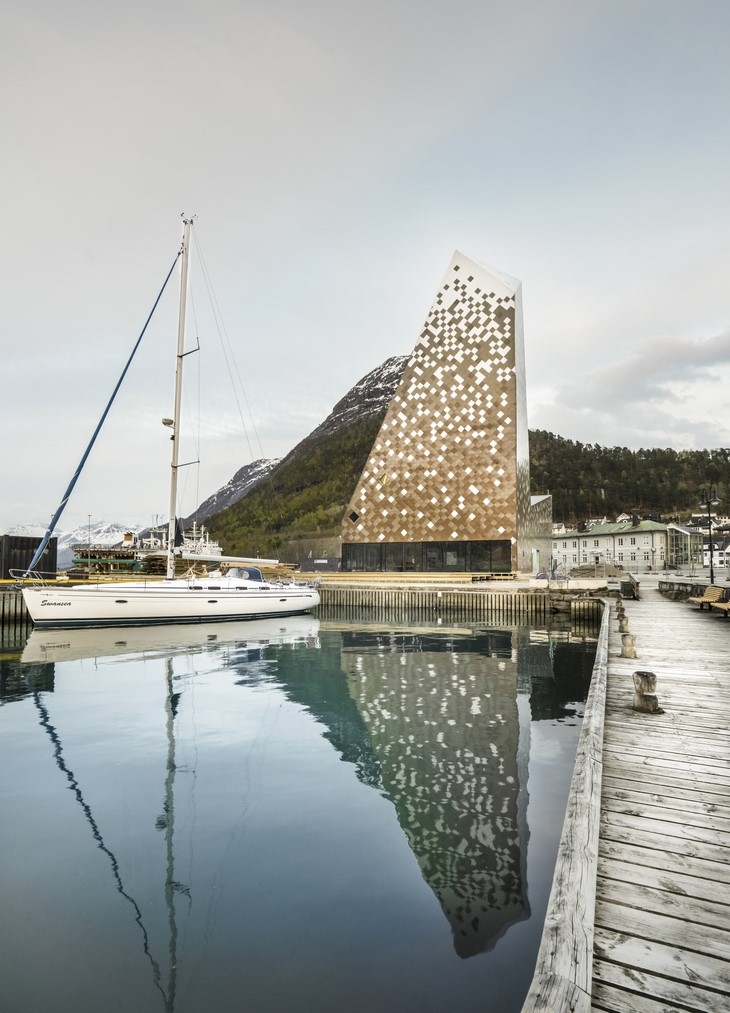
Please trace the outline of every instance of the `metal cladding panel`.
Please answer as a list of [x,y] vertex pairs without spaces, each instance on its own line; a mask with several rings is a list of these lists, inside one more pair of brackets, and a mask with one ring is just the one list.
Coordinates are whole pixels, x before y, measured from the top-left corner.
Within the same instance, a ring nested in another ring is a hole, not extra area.
[[512,539],[514,546],[518,533],[518,514],[526,515],[529,509],[529,470],[520,283],[482,266],[457,252],[452,259],[400,384],[388,410],[343,521],[343,543]]
[[552,554],[552,499],[550,495],[532,498],[518,535],[519,556],[517,568],[521,571],[529,571],[534,563],[533,552],[538,550],[541,567],[547,567]]

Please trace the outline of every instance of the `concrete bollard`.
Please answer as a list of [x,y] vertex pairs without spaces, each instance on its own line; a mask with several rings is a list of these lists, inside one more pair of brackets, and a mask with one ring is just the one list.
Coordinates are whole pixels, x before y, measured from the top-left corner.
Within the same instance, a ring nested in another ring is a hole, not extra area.
[[636,639],[634,635],[627,633],[622,633],[622,647],[620,656],[624,658],[635,659],[637,658],[636,649]]
[[628,619],[625,615],[619,617],[618,627],[618,631],[623,634],[628,633],[629,628]]
[[658,706],[658,699],[655,692],[656,688],[656,674],[646,671],[637,671],[632,674],[635,688],[633,709],[643,713],[663,714],[665,712]]

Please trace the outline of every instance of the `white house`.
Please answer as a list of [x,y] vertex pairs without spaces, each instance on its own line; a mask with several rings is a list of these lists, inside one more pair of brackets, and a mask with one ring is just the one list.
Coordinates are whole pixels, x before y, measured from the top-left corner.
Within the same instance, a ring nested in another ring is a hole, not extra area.
[[614,565],[629,570],[664,569],[667,562],[667,524],[651,521],[634,521],[629,519],[621,523],[610,523],[586,525],[585,530],[572,530],[553,537],[553,563],[564,570],[586,563]]

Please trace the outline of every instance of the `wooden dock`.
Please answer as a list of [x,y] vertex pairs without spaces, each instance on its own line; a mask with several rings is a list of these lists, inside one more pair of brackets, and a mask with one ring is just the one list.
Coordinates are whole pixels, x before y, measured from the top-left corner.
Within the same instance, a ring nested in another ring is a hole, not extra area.
[[[666,1013],[671,1010],[725,1013],[730,1010],[730,619],[662,596],[654,583],[644,581],[640,600],[624,603],[626,630],[620,631],[615,600],[604,618],[596,669],[585,717],[536,973],[523,1011],[626,1013]],[[656,675],[655,712],[635,710],[635,675],[638,671]],[[634,643],[622,639],[627,631]]]
[[[667,598],[645,584],[640,601],[624,603],[629,630],[636,638],[636,660],[621,657],[621,636],[614,621],[610,633],[595,914],[592,1010],[649,1013],[677,1009],[717,1013],[730,1010],[730,620]],[[633,672],[647,669],[656,675],[656,698],[663,713],[643,713],[633,710]]]

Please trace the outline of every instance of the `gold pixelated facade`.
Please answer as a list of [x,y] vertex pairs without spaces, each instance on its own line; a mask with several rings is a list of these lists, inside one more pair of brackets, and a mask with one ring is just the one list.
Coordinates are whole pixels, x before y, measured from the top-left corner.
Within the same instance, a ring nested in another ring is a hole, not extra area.
[[342,521],[342,565],[345,570],[530,570],[534,564],[536,547],[550,554],[550,498],[531,503],[521,295],[521,283],[455,252]]

